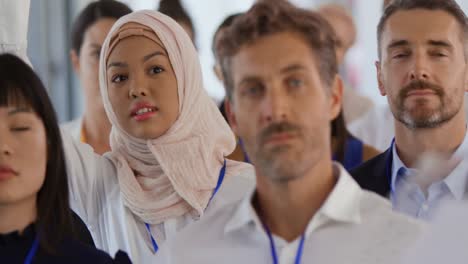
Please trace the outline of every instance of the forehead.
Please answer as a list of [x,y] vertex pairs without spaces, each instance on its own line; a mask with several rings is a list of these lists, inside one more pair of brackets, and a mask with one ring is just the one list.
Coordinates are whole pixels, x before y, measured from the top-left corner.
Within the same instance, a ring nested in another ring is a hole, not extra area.
[[311,71],[311,74],[315,73],[318,74],[314,54],[310,46],[303,37],[296,33],[290,32],[282,32],[259,38],[252,43],[245,46],[232,58],[232,68],[234,80],[241,78],[245,75],[268,76],[281,72],[283,68],[293,64],[299,64]]
[[89,26],[85,33],[85,37],[84,40],[89,42],[98,43],[102,44],[104,41],[113,24],[115,23],[116,19],[110,18],[101,18],[94,23]]
[[457,20],[452,15],[445,11],[439,10],[434,10],[417,9],[411,10],[398,11],[388,18],[382,33],[382,42],[385,46],[390,42],[397,40],[406,40],[411,43],[424,42],[431,40],[445,40],[449,41],[453,44],[457,43],[461,44],[461,28]]
[[150,32],[150,36],[140,35],[135,35],[127,36],[117,41],[119,41],[113,48],[110,53],[108,57],[108,62],[127,60],[141,60],[142,57],[147,55],[152,52],[159,51],[167,55],[161,40],[157,36],[154,32]]

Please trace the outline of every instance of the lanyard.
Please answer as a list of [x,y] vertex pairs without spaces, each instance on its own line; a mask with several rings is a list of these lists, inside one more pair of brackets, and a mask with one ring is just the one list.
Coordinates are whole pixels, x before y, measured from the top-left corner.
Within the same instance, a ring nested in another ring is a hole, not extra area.
[[[224,163],[219,175],[217,185],[214,190],[212,195],[208,203],[208,205],[209,205],[211,201],[219,190],[219,188],[220,188],[224,178],[226,170],[226,160],[224,160]],[[159,248],[156,241],[153,236],[151,232],[151,228],[149,224],[147,223],[145,223],[146,228],[149,235],[151,239],[152,245],[155,253],[157,252]]]
[[[264,226],[268,236],[270,243],[270,248],[273,261],[273,264],[278,264],[278,257],[276,251],[276,249],[273,237],[270,231],[266,225]],[[305,239],[305,234],[302,234],[301,237],[297,251],[294,264],[300,264],[303,252],[303,250]]]
[[25,264],[29,264],[33,262],[32,261],[37,251],[39,244],[39,240],[37,236],[36,236],[30,249],[28,253],[24,262]]
[[386,161],[385,171],[388,182],[389,180],[390,193],[390,197],[389,197],[392,204],[395,204],[394,197],[395,194],[394,191],[392,184],[392,176],[393,156],[393,150],[395,142],[395,139],[393,138],[390,146]]

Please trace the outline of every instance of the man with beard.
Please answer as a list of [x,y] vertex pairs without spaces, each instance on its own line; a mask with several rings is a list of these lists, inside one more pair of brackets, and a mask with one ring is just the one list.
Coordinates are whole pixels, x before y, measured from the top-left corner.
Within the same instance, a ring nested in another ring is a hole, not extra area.
[[411,216],[428,220],[432,218],[441,202],[448,200],[461,200],[465,198],[468,172],[464,166],[458,166],[449,173],[442,175],[419,175],[415,169],[417,161],[424,153],[433,152],[455,159],[460,159],[468,155],[468,140],[466,136],[466,120],[464,95],[467,88],[467,58],[466,43],[468,32],[467,17],[454,0],[395,0],[390,3],[380,21],[378,28],[379,60],[376,64],[380,93],[387,97],[389,105],[394,117],[395,137],[387,151],[357,168],[351,172],[361,186],[390,198],[395,209]]
[[362,190],[341,165],[332,162],[330,135],[330,121],[336,117],[340,110],[342,94],[342,83],[337,71],[334,34],[332,28],[319,14],[297,8],[283,0],[271,1],[259,1],[246,13],[238,17],[219,39],[217,43],[227,96],[226,112],[232,127],[238,136],[242,138],[245,148],[255,167],[257,184],[244,198],[202,217],[200,221],[186,228],[161,251],[162,263],[390,263],[398,263],[398,255],[409,246],[420,231],[420,224],[406,216],[392,212],[389,201],[371,192]]

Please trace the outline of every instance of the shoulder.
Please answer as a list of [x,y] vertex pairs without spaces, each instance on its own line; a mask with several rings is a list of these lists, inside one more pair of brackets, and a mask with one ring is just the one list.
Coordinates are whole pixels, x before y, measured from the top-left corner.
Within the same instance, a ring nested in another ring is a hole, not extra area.
[[415,219],[393,210],[390,200],[384,198],[373,192],[363,190],[361,198],[361,214],[363,223],[370,233],[374,233],[386,238],[384,240],[390,243],[395,243],[390,240],[393,240],[403,242],[411,242],[416,240],[422,233],[426,226],[422,221]]
[[225,205],[233,203],[239,201],[250,191],[255,187],[255,173],[253,167],[249,164],[244,163],[241,170],[237,169],[235,174],[229,173],[230,166],[227,167],[226,176],[224,179],[218,192],[214,197],[211,204],[207,209],[207,213],[208,212],[216,208],[224,207]]
[[388,154],[388,150],[384,152],[365,162],[359,166],[351,170],[350,173],[353,177],[359,184],[362,187],[364,187],[368,181],[372,181],[376,174],[381,175],[385,175],[386,158]]

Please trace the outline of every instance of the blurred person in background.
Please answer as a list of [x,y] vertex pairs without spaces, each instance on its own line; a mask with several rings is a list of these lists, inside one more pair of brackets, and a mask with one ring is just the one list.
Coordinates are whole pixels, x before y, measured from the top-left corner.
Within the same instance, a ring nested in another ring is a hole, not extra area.
[[[30,67],[18,57],[8,54],[1,54],[0,59],[0,125],[0,258],[3,263],[115,263],[107,254],[79,241],[75,234],[81,231],[77,221],[73,218],[69,203],[68,182],[61,137],[55,113],[45,88],[39,78]],[[131,263],[125,254],[117,253],[118,263]]]
[[79,79],[84,92],[85,102],[84,112],[83,116],[62,126],[63,128],[71,133],[75,139],[91,145],[96,153],[101,154],[110,151],[109,140],[111,125],[105,112],[99,88],[98,70],[101,48],[105,38],[116,20],[125,15],[131,13],[131,9],[124,4],[113,0],[102,0],[88,4],[77,17],[74,22],[72,28],[71,41],[72,47],[70,53],[73,68]]
[[[213,70],[215,75],[221,83],[223,82],[223,78],[220,64],[219,63],[219,59],[217,53],[217,48],[218,50],[217,44],[218,40],[223,33],[225,29],[229,27],[233,22],[235,18],[239,17],[243,13],[238,13],[227,16],[221,23],[215,31],[212,41],[212,52],[215,60],[215,64],[213,66]],[[241,161],[250,162],[247,155],[244,150],[240,138],[237,138],[237,143],[236,148],[233,153],[227,157],[234,160]],[[228,123],[228,120],[225,110],[225,99],[220,103],[219,110]]]
[[[359,94],[352,87],[348,87],[345,82],[343,94],[343,103],[341,112],[332,122],[332,147],[334,160],[338,161],[344,165],[345,169],[349,170],[354,168],[362,163],[379,154],[379,151],[370,146],[365,144],[360,140],[352,135],[347,129],[347,125],[358,119],[370,111],[374,106],[372,100]],[[357,31],[352,16],[343,6],[336,4],[327,4],[318,8],[318,13],[323,16],[332,27],[336,36],[336,41],[335,46],[337,62],[339,67],[344,67],[345,55],[355,42]],[[342,70],[339,75],[345,74]]]
[[170,17],[180,24],[189,36],[196,47],[196,33],[194,25],[190,16],[183,6],[180,0],[161,0],[159,3],[158,11]]
[[[427,174],[417,178],[416,162],[424,153],[433,152],[456,159],[468,156],[468,144],[465,108],[466,104],[464,95],[468,87],[468,74],[466,42],[468,35],[467,16],[454,0],[397,0],[389,4],[380,20],[378,28],[378,37],[379,59],[376,63],[378,81],[380,93],[387,98],[393,117],[395,138],[384,153],[365,163],[351,172],[361,186],[391,199],[394,209],[414,217],[429,220],[436,214],[439,204],[447,200],[464,200],[468,181],[468,170],[462,166],[457,167],[448,174],[431,177]],[[381,125],[375,122],[374,126]]]
[[370,98],[359,94],[354,87],[349,87],[349,85],[346,81],[346,72],[344,71],[345,63],[345,57],[350,48],[353,46],[356,40],[357,30],[352,15],[342,6],[338,4],[328,4],[319,7],[317,11],[330,23],[337,37],[336,46],[336,52],[337,62],[340,69],[340,73],[343,77],[344,81],[343,107],[342,110],[346,124],[349,124],[358,119],[370,111],[374,106],[374,104]]
[[226,105],[227,115],[235,132],[243,138],[247,152],[255,167],[257,185],[249,189],[242,199],[208,214],[204,218],[183,230],[161,250],[161,259],[163,264],[208,263],[265,263],[389,263],[398,263],[398,258],[417,237],[422,228],[418,221],[392,211],[388,201],[371,192],[362,190],[342,166],[331,160],[330,123],[339,114],[343,87],[338,72],[335,55],[333,30],[327,22],[315,12],[297,8],[284,0],[258,2],[244,14],[236,19],[219,41],[219,54],[228,101]]

